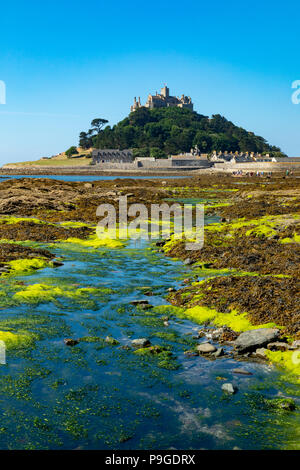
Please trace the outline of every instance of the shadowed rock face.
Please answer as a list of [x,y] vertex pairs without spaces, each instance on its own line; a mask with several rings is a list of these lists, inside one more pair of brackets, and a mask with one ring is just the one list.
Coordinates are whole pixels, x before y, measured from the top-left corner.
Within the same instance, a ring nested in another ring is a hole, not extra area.
[[281,332],[277,329],[267,328],[261,328],[263,329],[258,329],[247,331],[241,334],[233,343],[236,350],[241,353],[245,352],[249,352],[265,346],[269,343],[276,340],[279,336]]

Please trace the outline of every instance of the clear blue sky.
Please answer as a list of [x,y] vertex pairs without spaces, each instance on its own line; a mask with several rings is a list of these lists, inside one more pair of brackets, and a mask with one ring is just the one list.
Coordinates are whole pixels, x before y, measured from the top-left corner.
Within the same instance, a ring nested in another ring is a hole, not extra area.
[[18,0],[1,4],[0,55],[0,80],[5,81],[7,88],[6,105],[0,104],[0,164],[53,155],[77,143],[79,131],[88,129],[91,120],[96,117],[106,117],[112,125],[127,115],[134,96],[140,96],[144,102],[149,92],[155,93],[166,82],[172,94],[178,95],[184,93],[191,96],[198,112],[208,115],[219,113],[236,123],[264,137],[271,143],[279,146],[291,156],[300,156],[299,130],[300,126],[300,106],[291,103],[292,81],[300,79],[299,54],[300,6],[298,1],[275,2],[266,0],[236,1],[167,0],[161,1],[77,1],[23,1]]

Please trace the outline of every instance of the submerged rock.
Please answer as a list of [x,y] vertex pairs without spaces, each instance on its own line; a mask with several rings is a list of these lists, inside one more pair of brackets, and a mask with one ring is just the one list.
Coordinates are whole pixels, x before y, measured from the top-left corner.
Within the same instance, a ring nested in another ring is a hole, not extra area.
[[267,405],[272,408],[275,409],[280,410],[291,411],[295,410],[296,406],[295,402],[293,399],[289,398],[276,398],[278,399],[273,399],[267,400]]
[[146,300],[134,300],[129,303],[133,305],[138,305],[140,306],[145,305],[149,305],[149,302]]
[[131,350],[130,346],[126,345],[121,345],[119,349],[127,351]]
[[110,345],[118,345],[119,343],[119,341],[118,341],[112,337],[111,336],[107,336],[105,339],[105,343],[109,344]]
[[238,374],[248,376],[252,376],[253,374],[249,371],[248,371],[245,369],[240,368],[236,368],[235,370],[234,368],[232,372],[235,374]]
[[197,347],[196,348],[200,355],[201,354],[207,354],[215,352],[217,349],[216,347],[209,343],[204,343],[197,345]]
[[74,346],[78,344],[79,342],[78,340],[70,338],[68,338],[64,339],[64,341],[65,345],[70,346]]
[[164,350],[166,349],[158,345],[152,345],[154,346],[150,346],[139,348],[137,348],[134,352],[135,354],[143,356],[146,355],[158,355],[165,354],[170,355],[173,353],[169,353],[171,352]]
[[147,352],[148,352],[155,355],[158,354],[160,354],[164,349],[158,345],[155,345],[147,347]]
[[224,383],[221,388],[222,388],[223,391],[229,394],[235,394],[238,390],[237,386],[236,386],[231,383]]
[[144,348],[150,346],[151,344],[150,340],[146,338],[140,338],[136,339],[133,339],[131,343],[133,347],[138,348]]
[[55,260],[53,261],[52,262],[52,266],[55,267],[60,267],[64,265],[64,263],[60,261]]
[[185,351],[184,354],[185,355],[188,357],[193,357],[198,356],[198,353],[196,351],[188,350],[189,351]]
[[233,342],[235,349],[240,353],[248,352],[249,351],[253,351],[259,348],[263,347],[277,339],[279,336],[280,332],[278,329],[270,328],[263,328],[251,330],[241,333],[239,337]]

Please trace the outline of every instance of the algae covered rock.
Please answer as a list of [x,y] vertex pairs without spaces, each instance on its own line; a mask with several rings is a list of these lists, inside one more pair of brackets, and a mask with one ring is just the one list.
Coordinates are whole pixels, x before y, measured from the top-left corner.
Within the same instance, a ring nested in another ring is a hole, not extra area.
[[146,338],[140,338],[136,339],[133,339],[131,343],[133,347],[138,348],[144,348],[150,346],[151,344],[150,340]]
[[155,345],[146,347],[140,348],[139,348],[134,352],[137,354],[143,355],[146,354],[158,355],[159,354],[165,352],[164,348],[163,348],[158,345]]
[[233,344],[236,350],[241,353],[250,352],[263,347],[270,343],[274,342],[279,336],[280,332],[278,329],[272,328],[263,328],[259,329],[250,330],[240,334],[238,338],[233,342]]
[[105,343],[109,344],[110,345],[118,345],[119,343],[119,341],[118,341],[114,338],[110,336],[107,336],[105,339]]
[[272,399],[266,400],[266,402],[267,406],[273,409],[277,410],[290,411],[294,411],[296,407],[295,401],[293,399],[289,398],[275,398],[277,399]]

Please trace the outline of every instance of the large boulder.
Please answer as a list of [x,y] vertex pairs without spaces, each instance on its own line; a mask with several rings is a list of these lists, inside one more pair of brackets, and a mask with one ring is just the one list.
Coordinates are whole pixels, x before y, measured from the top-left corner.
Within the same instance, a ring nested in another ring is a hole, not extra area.
[[280,334],[280,332],[278,329],[270,328],[263,328],[251,330],[241,333],[239,337],[233,342],[234,347],[239,353],[243,353],[253,351],[259,348],[265,347],[268,344],[276,341]]

